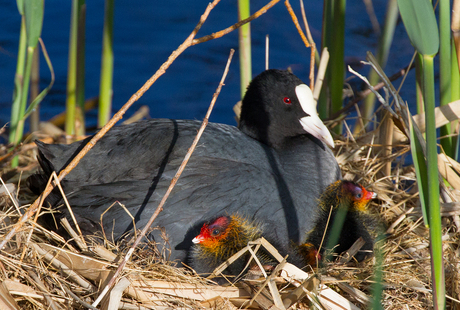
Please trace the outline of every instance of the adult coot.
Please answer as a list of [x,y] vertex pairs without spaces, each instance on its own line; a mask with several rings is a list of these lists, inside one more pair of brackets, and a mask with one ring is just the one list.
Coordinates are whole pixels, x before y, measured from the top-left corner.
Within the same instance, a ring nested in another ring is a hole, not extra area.
[[[287,71],[267,70],[252,80],[243,101],[239,127],[213,123],[209,123],[197,147],[158,218],[154,224],[164,228],[171,248],[171,259],[187,261],[193,237],[197,235],[204,222],[219,215],[236,213],[247,214],[264,223],[271,235],[287,247],[291,241],[299,242],[315,222],[317,199],[327,186],[341,177],[340,169],[332,153],[326,144],[334,145],[330,133],[318,117],[311,91],[300,79]],[[131,213],[137,229],[143,227],[157,207],[195,136],[201,123],[197,121],[185,120],[154,119],[114,128],[102,138],[65,179],[63,186],[68,200],[84,233],[94,233],[101,228],[101,216],[105,235],[116,240],[132,230],[134,222],[127,212]],[[43,173],[30,176],[29,187],[36,192],[42,191],[51,172],[60,171],[91,138],[68,145],[48,145],[38,142],[39,160]],[[47,200],[54,207],[62,206],[62,199],[56,190]],[[156,230],[149,235],[161,243],[160,231]],[[59,208],[64,216],[68,216],[66,208]],[[117,201],[125,205],[126,209],[117,204],[113,205]]]

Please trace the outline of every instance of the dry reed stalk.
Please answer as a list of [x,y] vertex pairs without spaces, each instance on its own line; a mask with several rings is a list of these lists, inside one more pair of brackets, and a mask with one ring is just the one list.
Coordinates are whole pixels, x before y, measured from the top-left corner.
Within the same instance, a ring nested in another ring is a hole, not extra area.
[[[308,40],[300,26],[297,17],[294,12],[288,0],[285,0],[285,5],[297,30],[304,44],[307,48],[311,48],[310,59],[310,73],[309,77],[310,81],[310,87],[312,90],[315,89],[314,81],[315,82],[314,76],[315,60],[316,46],[310,34],[310,41]],[[308,25],[306,22],[306,18],[304,18],[304,20],[307,30],[309,29]]]

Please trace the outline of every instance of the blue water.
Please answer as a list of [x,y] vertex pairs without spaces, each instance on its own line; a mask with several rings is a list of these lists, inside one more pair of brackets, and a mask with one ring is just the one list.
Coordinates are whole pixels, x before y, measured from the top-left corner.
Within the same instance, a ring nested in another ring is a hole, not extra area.
[[[156,71],[172,52],[178,47],[194,28],[209,1],[188,1],[116,0],[114,27],[114,51],[115,55],[113,109],[118,110]],[[231,48],[238,49],[237,30],[222,38],[191,47],[184,52],[140,100],[128,111],[127,116],[132,115],[141,105],[149,105],[151,117],[202,119],[221,77]],[[264,70],[265,36],[270,36],[270,67],[284,69],[290,66],[295,74],[307,82],[310,52],[303,44],[282,1],[251,24],[252,37],[253,76]],[[55,85],[40,106],[41,120],[46,120],[65,110],[65,98],[70,17],[70,1],[46,0],[45,5],[45,15],[42,36],[54,67],[56,78]],[[1,1],[0,9],[0,126],[9,120],[17,51],[20,20],[15,1]],[[368,49],[374,52],[379,38],[374,33],[362,0],[348,0],[347,6],[345,59],[358,71],[367,74],[368,68],[359,65],[359,60],[364,60]],[[102,0],[87,1],[86,60],[86,75],[85,98],[98,96],[104,4]],[[232,106],[240,99],[238,54],[236,52],[226,81],[211,117],[211,121],[235,124]],[[237,0],[222,0],[212,12],[197,37],[203,36],[230,26],[237,21]],[[409,63],[413,50],[401,23],[397,27],[394,43],[386,70],[389,76]],[[320,45],[322,1],[305,1],[308,20],[316,43]],[[412,72],[402,90],[403,99],[413,102],[414,77]],[[374,0],[373,4],[379,21],[383,22],[387,0]],[[51,78],[43,57],[41,57],[41,87],[45,88]],[[252,12],[265,5],[268,1],[252,0]],[[88,114],[87,125],[96,126],[96,111]],[[292,0],[291,5],[301,19],[298,1]]]

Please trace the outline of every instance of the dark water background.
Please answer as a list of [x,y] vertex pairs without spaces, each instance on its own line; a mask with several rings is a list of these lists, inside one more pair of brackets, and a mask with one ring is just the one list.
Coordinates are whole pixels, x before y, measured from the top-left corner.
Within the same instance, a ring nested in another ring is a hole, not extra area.
[[[114,51],[115,56],[113,106],[114,111],[118,110],[156,71],[168,57],[184,40],[194,28],[209,1],[115,0]],[[139,101],[128,111],[127,116],[131,115],[142,105],[149,105],[151,117],[202,119],[223,72],[230,49],[238,47],[237,30],[221,38],[191,47],[185,51]],[[307,83],[310,50],[305,48],[282,1],[265,14],[251,23],[252,38],[253,76],[264,70],[265,34],[270,36],[270,67],[284,69],[290,66],[295,74]],[[47,0],[45,4],[45,15],[42,36],[54,67],[56,80],[52,90],[41,104],[41,120],[46,120],[65,110],[65,101],[71,1]],[[0,0],[0,125],[6,123],[9,119],[18,44],[20,18],[15,1]],[[360,66],[359,61],[365,59],[367,49],[376,53],[378,37],[373,31],[363,0],[348,0],[347,7],[345,53],[347,62],[359,72],[367,74],[369,68]],[[104,4],[104,0],[88,0],[87,4],[86,27],[86,75],[85,98],[98,96]],[[211,121],[235,124],[232,107],[240,98],[238,52],[236,52],[226,81],[211,117]],[[222,0],[212,12],[197,37],[203,36],[225,28],[237,22],[237,0]],[[399,22],[386,71],[389,76],[408,64],[414,52],[400,21]],[[322,10],[323,0],[305,1],[307,16],[316,45],[320,45]],[[414,102],[414,73],[411,72],[401,94],[406,101]],[[379,21],[383,23],[387,2],[383,0],[373,0],[374,8]],[[41,57],[41,88],[49,83],[50,75],[43,57]],[[252,0],[251,11],[255,12],[269,1]],[[88,114],[87,125],[96,126],[96,110]],[[300,6],[297,0],[292,0],[291,4],[300,19]]]

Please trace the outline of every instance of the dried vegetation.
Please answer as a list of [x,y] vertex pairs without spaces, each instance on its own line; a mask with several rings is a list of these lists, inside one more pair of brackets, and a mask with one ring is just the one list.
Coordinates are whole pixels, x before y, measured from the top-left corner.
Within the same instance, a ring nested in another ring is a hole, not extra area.
[[[341,258],[317,270],[306,269],[300,270],[285,262],[275,249],[270,250],[280,259],[279,271],[266,278],[240,280],[232,286],[219,286],[186,268],[179,268],[165,260],[169,253],[158,253],[154,243],[145,243],[138,247],[115,286],[97,309],[133,309],[204,308],[221,309],[250,308],[267,309],[286,308],[309,309],[314,305],[328,309],[348,309],[367,308],[372,300],[376,257],[360,263]],[[337,137],[336,156],[345,178],[360,182],[379,194],[377,199],[371,203],[370,212],[378,214],[384,224],[386,239],[378,243],[382,255],[383,285],[382,303],[385,309],[426,309],[432,306],[430,259],[428,232],[423,223],[413,167],[406,164],[410,151],[407,142],[400,140],[399,145],[389,151],[376,143],[378,131],[354,138],[351,134],[344,137]],[[67,241],[55,233],[40,226],[34,219],[28,221],[0,253],[0,309],[42,309],[89,308],[115,270],[125,250],[106,240],[101,244],[87,237],[87,246]],[[23,185],[26,177],[38,167],[33,144],[24,144],[19,150],[21,168],[13,171],[9,170],[6,146],[1,147],[2,180],[9,182],[6,187],[2,186],[0,201],[0,234],[5,236],[34,198]],[[453,202],[443,205],[445,275],[448,307],[454,309],[459,306],[459,236],[457,229],[459,220],[458,189],[451,189],[447,193]],[[264,246],[265,240],[258,240]],[[43,207],[40,213],[47,212]]]

